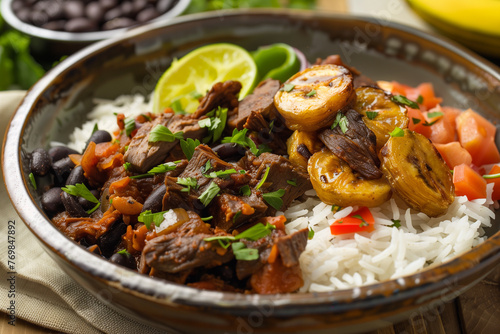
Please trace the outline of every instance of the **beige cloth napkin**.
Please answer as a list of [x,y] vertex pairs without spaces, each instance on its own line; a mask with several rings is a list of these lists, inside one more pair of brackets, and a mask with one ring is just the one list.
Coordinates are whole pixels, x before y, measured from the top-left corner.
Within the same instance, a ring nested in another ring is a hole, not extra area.
[[[138,323],[118,313],[104,304],[101,300],[93,296],[62,271],[42,248],[38,240],[28,229],[19,217],[11,204],[6,191],[2,174],[1,178],[0,193],[0,210],[1,214],[0,227],[0,273],[0,309],[5,312],[12,298],[8,297],[10,284],[7,280],[9,271],[7,267],[7,235],[9,221],[15,221],[16,282],[15,287],[15,293],[16,316],[30,322],[59,332],[84,334],[89,333],[163,333],[155,329]],[[0,134],[3,139],[10,118],[25,92],[21,91],[0,92]]]

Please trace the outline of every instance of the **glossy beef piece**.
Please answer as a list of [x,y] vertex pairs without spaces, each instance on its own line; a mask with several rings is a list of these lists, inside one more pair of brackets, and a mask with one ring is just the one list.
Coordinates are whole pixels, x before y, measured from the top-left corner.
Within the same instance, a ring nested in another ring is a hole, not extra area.
[[210,206],[209,211],[214,218],[212,221],[214,226],[226,231],[231,231],[249,222],[262,217],[268,208],[268,207],[262,199],[261,197],[252,192],[251,196],[238,196],[225,193],[218,196],[213,200]]
[[190,235],[181,235],[177,233],[171,233],[166,235],[162,235],[149,241],[144,248],[142,255],[146,264],[153,269],[169,273],[176,273],[203,266],[208,268],[220,265],[232,260],[234,256],[230,249],[225,250],[215,242],[207,242],[203,239],[213,237],[213,234],[205,234],[205,233]]
[[191,116],[192,118],[197,119],[201,118],[204,115],[220,106],[222,108],[227,108],[229,112],[238,107],[238,96],[242,86],[240,82],[236,81],[232,81],[228,80],[230,81],[221,82],[214,84],[210,90],[202,99],[197,109]]
[[[313,189],[307,173],[303,168],[293,165],[289,160],[282,156],[271,153],[262,153],[258,158],[250,153],[238,163],[245,169],[246,169],[252,178],[250,185],[255,188],[266,172],[267,167],[269,167],[269,172],[265,182],[259,189],[263,193],[273,192],[283,188],[286,191],[282,198],[283,204],[280,210],[284,211],[291,203],[291,202],[304,194],[308,189]],[[268,216],[272,216],[277,212],[274,208],[270,206],[264,215]],[[297,185],[291,185],[286,181],[292,181]]]
[[278,80],[268,79],[263,81],[254,89],[253,93],[245,97],[239,104],[237,112],[229,118],[229,124],[232,128],[236,128],[240,130],[244,128],[247,128],[251,130],[259,131],[260,128],[253,126],[253,122],[252,118],[260,115],[268,119],[272,119],[276,118],[276,109],[274,105],[274,96],[280,88],[280,83]]
[[165,193],[162,199],[162,211],[178,208],[195,211],[196,213],[200,213],[203,209],[203,205],[198,201],[199,192],[195,189],[191,188],[189,193],[185,191],[186,187],[177,183],[177,178],[167,176],[165,179]]
[[353,110],[349,110],[344,114],[348,121],[347,131],[344,134],[339,125],[332,129],[323,130],[319,135],[320,139],[327,147],[331,151],[339,158],[343,160],[354,170],[358,172],[362,176],[367,179],[377,179],[382,177],[382,173],[378,167],[380,166],[380,161],[376,153],[376,136],[365,124],[362,119],[362,115]]
[[282,236],[274,239],[274,244],[276,244],[283,264],[286,267],[299,266],[299,258],[302,253],[305,249],[307,244],[309,230],[305,228],[290,235]]
[[367,86],[378,87],[377,83],[370,78],[360,73],[356,68],[345,65],[341,59],[340,55],[331,55],[324,59],[318,58],[314,65],[321,65],[330,64],[342,66],[347,68],[353,75],[353,82],[354,88],[362,87],[363,86]]
[[[228,188],[236,193],[238,192],[240,187],[250,181],[249,175],[245,174],[236,173],[223,178],[208,178],[203,175],[211,172],[222,171],[230,169],[234,169],[238,171],[240,168],[236,165],[225,161],[219,158],[211,148],[205,145],[200,145],[196,147],[193,155],[185,169],[179,176],[183,178],[189,177],[196,178],[198,186],[197,190],[199,194],[202,194],[210,184],[212,182],[216,182],[220,189],[223,190]],[[208,161],[210,161],[210,169],[205,171],[205,167]]]
[[178,144],[178,140],[171,142],[163,141],[153,142],[149,142],[149,134],[156,125],[160,124],[168,128],[173,133],[181,131],[184,133],[184,138],[202,139],[207,130],[199,127],[198,120],[186,116],[169,113],[164,113],[151,122],[144,123],[133,138],[129,145],[128,149],[124,156],[124,160],[132,165],[130,167],[134,172],[145,173],[152,168],[164,162],[170,151],[174,149]]

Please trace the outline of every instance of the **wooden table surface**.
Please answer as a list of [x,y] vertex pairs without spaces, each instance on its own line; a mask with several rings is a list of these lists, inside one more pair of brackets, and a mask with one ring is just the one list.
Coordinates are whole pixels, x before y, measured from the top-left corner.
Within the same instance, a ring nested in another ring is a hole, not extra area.
[[[423,312],[419,312],[409,319],[385,328],[373,331],[365,334],[465,334],[495,334],[500,333],[500,265],[485,279],[475,286],[464,293],[456,299],[437,308],[429,309]],[[46,329],[17,318],[15,327],[8,325],[7,314],[0,311],[0,334],[9,334],[57,333],[51,330]],[[317,0],[318,6],[321,10],[332,12],[347,13],[347,0]]]

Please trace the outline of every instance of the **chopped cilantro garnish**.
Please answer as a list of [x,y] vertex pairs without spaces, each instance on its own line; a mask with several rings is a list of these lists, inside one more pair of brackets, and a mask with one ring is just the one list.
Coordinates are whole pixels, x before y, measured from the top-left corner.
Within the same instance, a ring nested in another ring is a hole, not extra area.
[[368,119],[373,120],[377,117],[379,113],[374,111],[366,111],[366,115]]
[[127,256],[128,257],[132,256],[131,255],[126,249],[124,249],[117,252],[119,254],[123,254]]
[[180,99],[175,99],[170,106],[175,113],[184,114],[185,112],[182,106]]
[[132,132],[136,129],[135,119],[134,118],[130,118],[125,120],[125,132],[127,136],[130,136]]
[[342,132],[345,133],[347,132],[349,123],[347,117],[345,116],[340,112],[338,112],[335,120],[331,127],[331,129],[333,129],[338,126],[339,126]]
[[221,108],[220,105],[217,109],[213,110],[207,114],[208,117],[204,119],[198,121],[199,126],[202,128],[207,128],[209,135],[202,140],[206,143],[209,143],[210,141],[215,142],[219,139],[226,125],[227,116],[228,110],[227,108]]
[[422,104],[424,100],[423,96],[421,95],[420,94],[417,98],[416,102],[419,104]]
[[268,167],[267,165],[265,172],[263,176],[257,185],[255,189],[258,190],[265,182],[269,173],[270,169],[269,165]]
[[287,180],[287,183],[293,186],[297,186],[296,179],[290,179],[292,180]]
[[208,174],[203,175],[208,178],[214,178],[218,177],[220,178],[224,178],[232,174],[234,174],[239,173],[234,169],[229,169],[227,170],[215,171]]
[[149,138],[148,141],[151,142],[165,141],[166,142],[173,142],[178,139],[183,139],[183,133],[182,131],[174,133],[171,132],[168,128],[163,125],[159,124],[157,124],[151,131],[149,134]]
[[35,177],[33,173],[31,173],[28,175],[31,183],[34,189],[37,190],[37,186]]
[[444,115],[444,113],[442,112],[428,112],[427,115],[427,117],[432,118],[440,117]]
[[314,90],[312,90],[308,93],[306,95],[307,97],[311,97],[315,95],[316,95],[317,91],[316,93],[316,90],[312,89]]
[[259,148],[257,148],[256,144],[246,135],[248,130],[246,128],[241,131],[234,129],[231,137],[226,137],[222,139],[221,143],[235,143],[240,145],[246,148],[249,148],[254,155],[258,156],[262,153],[272,151],[265,145],[259,145]]
[[394,223],[389,227],[394,227],[398,228],[401,227],[400,220],[392,219],[390,220]]
[[421,121],[421,119],[419,118],[412,118],[413,124],[416,125],[420,123]]
[[156,174],[164,173],[170,171],[175,170],[177,166],[176,164],[180,162],[181,161],[176,161],[174,162],[168,162],[154,167],[145,174],[130,176],[131,179],[136,179],[148,177],[153,176]]
[[295,85],[293,84],[287,83],[286,82],[280,90],[282,91],[289,92],[294,89]]
[[417,103],[408,99],[408,98],[402,95],[395,95],[391,97],[391,100],[396,103],[408,106],[411,108],[415,109],[419,109],[419,107]]
[[236,243],[232,243],[232,249],[236,260],[249,261],[255,260],[259,259],[259,256],[258,249],[248,248],[246,246],[243,242],[234,242]]
[[283,204],[283,200],[281,198],[285,193],[285,189],[280,189],[274,192],[266,193],[262,194],[263,199],[276,210],[280,210]]
[[153,221],[156,226],[160,226],[164,219],[164,214],[170,210],[168,210],[156,213],[152,213],[150,209],[145,211],[140,213],[141,214],[137,217],[138,221],[144,223],[147,228],[150,229],[151,224]]
[[188,187],[181,190],[181,191],[190,193],[191,187],[192,187],[196,189],[198,187],[197,180],[197,179],[193,177],[189,177],[183,178],[179,177],[178,179],[177,177],[177,183],[181,185]]
[[129,171],[129,169],[131,165],[131,164],[130,162],[126,162],[123,164],[123,168],[127,171]]
[[209,186],[199,197],[199,199],[201,202],[205,207],[209,205],[211,201],[215,198],[220,191],[220,189],[218,185],[213,181],[212,181]]
[[200,145],[200,141],[197,139],[193,140],[192,138],[187,138],[186,140],[182,139],[180,141],[180,145],[183,152],[189,161],[192,157],[194,153],[195,148],[199,145]]
[[313,229],[311,228],[309,228],[308,237],[309,240],[313,239],[315,233]]
[[89,214],[90,214],[96,210],[100,206],[100,202],[90,191],[83,183],[78,183],[74,185],[68,185],[65,187],[60,188],[67,193],[74,196],[81,197],[92,203],[96,203],[96,205],[91,209],[87,211],[85,211]]
[[393,137],[403,137],[404,135],[404,130],[400,129],[402,128],[396,127],[395,128],[391,133],[390,131],[390,136]]
[[251,194],[251,190],[249,186],[250,185],[245,185],[240,188],[240,193],[245,196],[250,196]]

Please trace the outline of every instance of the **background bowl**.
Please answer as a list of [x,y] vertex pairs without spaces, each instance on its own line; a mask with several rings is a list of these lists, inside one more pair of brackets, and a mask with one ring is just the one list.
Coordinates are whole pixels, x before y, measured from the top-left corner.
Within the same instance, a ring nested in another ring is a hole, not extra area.
[[497,68],[454,44],[433,36],[398,25],[376,20],[298,11],[236,11],[211,13],[178,18],[170,23],[156,22],[133,30],[120,37],[95,44],[70,57],[49,72],[30,89],[12,119],[4,143],[3,165],[6,185],[14,207],[48,252],[68,274],[95,295],[107,294],[110,306],[140,321],[171,332],[251,332],[330,332],[332,328],[345,332],[373,330],[410,316],[416,309],[448,302],[487,275],[500,261],[500,220],[493,221],[493,227],[486,230],[489,239],[469,252],[447,263],[410,276],[360,288],[324,293],[290,294],[280,296],[250,295],[203,291],[150,278],[113,264],[85,250],[67,238],[55,228],[40,207],[40,196],[29,185],[28,153],[40,146],[48,146],[50,141],[66,142],[73,127],[81,124],[93,105],[92,98],[114,98],[121,94],[148,94],[154,89],[156,81],[171,61],[202,45],[217,42],[231,42],[252,50],[259,46],[279,42],[287,43],[303,51],[310,61],[335,53],[340,54],[346,63],[376,80],[396,80],[413,86],[426,81],[433,83],[438,96],[444,97],[445,104],[464,109],[471,107],[496,123],[500,118],[500,75]]
[[[132,27],[104,31],[84,32],[71,32],[57,31],[46,29],[21,21],[14,13],[12,7],[13,0],[2,0],[0,4],[2,15],[7,23],[15,29],[32,37],[32,47],[33,51],[37,56],[42,57],[48,54],[58,57],[71,54],[80,49],[94,42],[121,35]],[[175,0],[174,5],[166,12],[150,22],[163,21],[167,21],[183,13],[192,1],[190,0]]]

